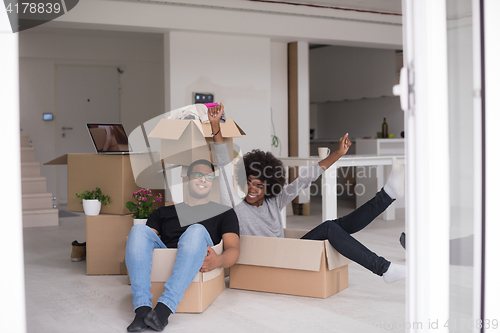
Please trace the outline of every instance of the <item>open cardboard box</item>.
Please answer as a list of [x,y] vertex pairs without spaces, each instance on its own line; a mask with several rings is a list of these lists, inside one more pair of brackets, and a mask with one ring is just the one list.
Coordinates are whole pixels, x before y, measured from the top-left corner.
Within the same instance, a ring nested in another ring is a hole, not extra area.
[[127,274],[125,263],[125,259],[126,239],[133,225],[133,219],[131,215],[119,215],[102,214],[95,216],[86,216],[86,253],[87,275]]
[[[92,191],[97,187],[101,188],[103,194],[110,196],[111,200],[110,207],[102,205],[101,210],[101,214],[116,214],[123,215],[131,213],[125,206],[126,201],[133,201],[132,194],[140,189],[136,184],[132,170],[130,160],[130,155],[94,154],[66,154],[44,164],[45,165],[68,165],[67,178],[67,211],[83,212],[83,206],[80,199],[75,197],[76,193],[80,194],[86,190]],[[164,201],[153,203],[153,209],[160,207],[164,205]],[[153,198],[164,190],[152,190]],[[163,188],[163,182],[161,182],[159,187]]]
[[[225,289],[224,268],[218,268],[206,273],[198,272],[193,281],[186,290],[182,300],[178,306],[177,313],[202,313],[220,294]],[[164,285],[167,280],[171,276],[177,253],[177,249],[155,249],[153,253],[153,259],[151,275],[151,292],[153,296],[152,302],[154,308],[158,299],[164,291]],[[212,247],[219,256],[223,250],[223,241]]]
[[351,261],[341,255],[330,245],[328,241],[303,240],[299,238],[306,234],[307,230],[285,229],[285,238],[246,236],[240,236],[240,255],[237,263],[230,268],[229,288],[233,288],[312,297],[326,298],[348,287],[348,265]]
[[[202,123],[198,120],[161,119],[154,129],[149,133],[148,137],[162,139],[160,152],[160,156],[166,163],[187,166],[199,159],[205,159],[213,162],[210,150],[210,145],[213,141],[211,127],[210,123]],[[227,119],[226,122],[220,122],[221,133],[227,146],[230,158],[234,156],[233,138],[245,135],[244,131],[231,119]]]

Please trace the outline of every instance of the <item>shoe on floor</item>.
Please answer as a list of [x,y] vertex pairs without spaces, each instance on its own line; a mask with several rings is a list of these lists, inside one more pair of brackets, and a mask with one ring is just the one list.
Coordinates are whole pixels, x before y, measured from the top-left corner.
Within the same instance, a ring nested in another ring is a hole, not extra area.
[[71,260],[72,262],[76,262],[81,261],[86,259],[86,242],[82,243],[78,243],[76,240],[72,242],[72,247]]

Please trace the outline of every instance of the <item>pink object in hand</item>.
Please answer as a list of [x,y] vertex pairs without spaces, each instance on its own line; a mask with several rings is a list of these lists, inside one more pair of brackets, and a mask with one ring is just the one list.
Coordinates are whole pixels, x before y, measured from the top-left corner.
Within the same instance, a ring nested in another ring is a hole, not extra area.
[[207,108],[211,108],[214,107],[218,105],[218,103],[201,103],[204,104]]

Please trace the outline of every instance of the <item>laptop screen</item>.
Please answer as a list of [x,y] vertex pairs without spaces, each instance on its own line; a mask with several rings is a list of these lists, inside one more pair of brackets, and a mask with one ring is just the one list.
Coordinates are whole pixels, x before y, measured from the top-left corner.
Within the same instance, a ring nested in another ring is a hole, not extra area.
[[87,128],[92,139],[95,148],[97,153],[116,152],[129,152],[128,139],[122,124],[87,124]]

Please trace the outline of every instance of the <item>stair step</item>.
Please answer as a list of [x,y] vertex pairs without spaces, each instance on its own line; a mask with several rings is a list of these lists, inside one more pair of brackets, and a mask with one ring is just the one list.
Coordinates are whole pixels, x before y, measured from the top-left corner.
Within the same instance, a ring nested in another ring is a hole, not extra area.
[[59,222],[58,215],[58,209],[43,209],[23,210],[23,227],[32,227],[53,226],[58,226]]
[[40,177],[40,166],[41,168],[40,162],[22,162],[21,165],[21,177]]
[[20,139],[21,147],[29,147],[29,135],[27,134],[21,134]]
[[22,193],[25,194],[42,193],[46,193],[46,177],[23,177],[21,182],[22,188]]
[[[22,194],[22,198],[39,198],[50,197],[52,200],[52,194],[50,193],[32,193],[28,194]],[[46,178],[44,177],[36,177],[39,178]]]
[[52,193],[36,193],[32,194],[22,194],[22,204],[23,210],[49,209],[53,208],[52,197]]
[[23,212],[23,216],[28,215],[35,215],[52,214],[56,213],[57,215],[59,210],[55,208],[51,208],[47,209],[23,209],[22,214]]
[[35,160],[35,152],[33,147],[21,147],[21,163],[26,162],[34,162]]

